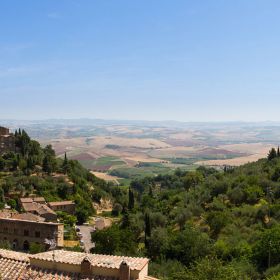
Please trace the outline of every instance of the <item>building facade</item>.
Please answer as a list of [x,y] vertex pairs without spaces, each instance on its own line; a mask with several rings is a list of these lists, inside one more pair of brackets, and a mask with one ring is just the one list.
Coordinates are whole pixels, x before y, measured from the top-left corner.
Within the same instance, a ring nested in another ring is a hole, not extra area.
[[49,202],[48,205],[53,211],[62,211],[72,215],[74,215],[75,211],[75,203],[72,201],[60,201],[56,202]]
[[56,243],[58,247],[62,248],[64,244],[64,228],[63,224],[57,223],[51,223],[18,219],[10,218],[0,218],[0,241],[5,242],[9,242],[14,250],[19,250],[28,251],[31,243],[37,243],[45,246],[45,239],[55,239]]
[[56,222],[57,220],[57,215],[51,208],[50,209],[46,203],[44,198],[40,197],[36,197],[32,198],[33,197],[28,197],[26,198],[20,198],[20,204],[22,208],[25,212],[34,214],[44,218],[47,222]]
[[113,256],[89,254],[59,250],[52,252],[51,251],[34,255],[31,255],[4,250],[0,250],[0,275],[3,280],[25,280],[40,279],[49,280],[53,279],[68,280],[80,280],[84,279],[91,280],[159,280],[148,275],[148,270],[149,260],[145,258],[135,258],[120,256]]
[[15,151],[15,139],[14,134],[10,133],[8,128],[2,127],[0,127],[0,154],[2,154],[6,152]]

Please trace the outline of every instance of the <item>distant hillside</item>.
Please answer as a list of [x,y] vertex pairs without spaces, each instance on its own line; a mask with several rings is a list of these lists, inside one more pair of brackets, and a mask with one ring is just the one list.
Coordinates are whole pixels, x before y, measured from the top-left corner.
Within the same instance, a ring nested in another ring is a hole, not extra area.
[[122,211],[122,219],[120,224],[108,229],[93,234],[93,239],[96,243],[95,251],[100,252],[124,254],[145,255],[152,259],[151,273],[164,280],[200,280],[271,279],[280,279],[280,152],[272,148],[267,159],[262,159],[256,162],[233,168],[228,167],[221,171],[210,168],[200,167],[195,171],[186,172],[179,169],[172,174],[145,178],[133,181],[130,186],[128,202],[115,201],[112,213],[116,215]]
[[97,178],[87,170],[76,160],[68,160],[66,153],[63,159],[58,159],[51,145],[47,145],[44,149],[37,141],[31,139],[24,130],[15,130],[16,152],[7,152],[0,155],[0,208],[3,208],[5,203],[7,203],[14,206],[18,201],[18,197],[34,194],[44,197],[47,201],[66,200],[72,200],[76,202],[77,208],[76,214],[79,222],[82,223],[86,221],[90,215],[94,214],[93,202],[99,203],[102,198],[108,198],[112,196],[111,192],[115,188],[103,180]]

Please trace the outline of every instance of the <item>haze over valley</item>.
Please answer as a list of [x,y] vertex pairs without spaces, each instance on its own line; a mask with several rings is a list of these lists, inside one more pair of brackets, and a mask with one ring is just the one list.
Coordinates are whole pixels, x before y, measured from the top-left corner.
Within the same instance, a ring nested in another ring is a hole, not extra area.
[[52,144],[58,156],[62,158],[66,152],[69,158],[78,160],[88,169],[92,170],[98,177],[109,180],[131,179],[151,175],[166,173],[177,168],[185,170],[192,170],[201,165],[212,166],[219,169],[227,165],[236,166],[257,160],[266,156],[269,149],[273,146],[277,146],[280,141],[280,124],[276,122],[251,123],[245,122],[210,123],[188,123],[172,121],[161,122],[133,121],[123,121],[84,119],[74,120],[17,121],[2,121],[2,123],[12,128],[22,127],[43,145]]

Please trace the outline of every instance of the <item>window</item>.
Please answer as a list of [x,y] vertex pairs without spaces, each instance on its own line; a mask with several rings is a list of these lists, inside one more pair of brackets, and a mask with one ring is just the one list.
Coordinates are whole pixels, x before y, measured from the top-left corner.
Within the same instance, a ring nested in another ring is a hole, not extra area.
[[39,231],[35,231],[35,236],[36,238],[40,238],[40,232]]
[[29,231],[28,230],[24,230],[24,236],[29,236]]
[[17,235],[18,234],[18,230],[16,229],[14,229],[14,234]]

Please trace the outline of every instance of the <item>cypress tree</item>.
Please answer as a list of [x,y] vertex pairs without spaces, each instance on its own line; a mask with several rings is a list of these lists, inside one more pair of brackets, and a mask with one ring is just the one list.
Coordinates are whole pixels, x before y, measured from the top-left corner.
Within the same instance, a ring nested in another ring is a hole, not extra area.
[[123,215],[121,224],[121,228],[125,229],[130,227],[130,217],[128,212],[126,208],[124,208],[122,212],[123,212]]
[[151,235],[151,227],[150,216],[147,212],[145,215],[145,245],[147,249],[149,246],[149,239]]
[[280,157],[280,150],[278,145],[277,152],[277,157]]
[[149,187],[149,195],[152,199],[153,197],[153,190],[151,184]]
[[64,159],[62,167],[64,174],[67,174],[68,170],[68,160],[66,152],[65,151]]
[[277,157],[277,153],[275,148],[272,148],[269,152],[268,156],[267,157],[269,161],[270,161]]
[[134,208],[134,202],[135,204],[134,198],[134,194],[132,190],[131,189],[130,187],[129,189],[129,196],[128,209],[131,210]]

